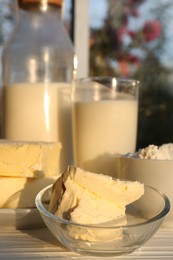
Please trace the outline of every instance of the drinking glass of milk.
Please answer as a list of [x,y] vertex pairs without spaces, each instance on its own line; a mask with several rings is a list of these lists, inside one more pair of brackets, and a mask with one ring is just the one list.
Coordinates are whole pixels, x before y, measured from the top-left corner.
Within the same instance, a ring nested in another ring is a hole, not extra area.
[[139,83],[137,80],[117,78],[115,77],[96,77],[94,78],[86,78],[77,80],[73,83],[72,100],[72,124],[73,144],[74,162],[77,166],[89,171],[107,174],[114,176],[115,154],[118,153],[123,154],[135,151],[136,147],[138,112],[138,101]]

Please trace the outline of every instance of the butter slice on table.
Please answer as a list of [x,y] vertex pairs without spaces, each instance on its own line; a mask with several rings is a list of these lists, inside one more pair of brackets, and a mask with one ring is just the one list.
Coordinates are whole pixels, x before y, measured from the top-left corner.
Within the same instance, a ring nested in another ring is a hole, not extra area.
[[0,200],[0,208],[35,208],[35,198],[39,191],[48,185],[52,184],[58,177],[59,176],[48,176],[50,177],[32,178],[28,178],[22,177],[24,178],[18,177],[20,178],[14,177],[16,178],[10,177],[1,177],[0,180],[0,189],[1,193]]
[[59,170],[59,160],[61,148],[61,143],[57,142],[31,142],[9,141],[4,140],[0,142],[0,176],[9,177],[33,177],[50,176],[57,175]]

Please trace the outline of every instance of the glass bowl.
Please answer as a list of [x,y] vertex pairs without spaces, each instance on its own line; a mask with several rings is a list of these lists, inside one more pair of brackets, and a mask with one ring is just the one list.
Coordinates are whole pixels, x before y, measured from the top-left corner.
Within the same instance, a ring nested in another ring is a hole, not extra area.
[[36,197],[36,205],[46,225],[53,235],[67,248],[77,253],[84,255],[97,256],[101,256],[105,257],[110,256],[117,256],[130,253],[142,246],[145,243],[154,235],[160,226],[170,209],[170,204],[169,200],[166,196],[150,186],[145,186],[145,191],[143,196],[135,202],[126,207],[126,212],[127,224],[122,225],[120,220],[115,224],[118,226],[94,225],[81,225],[61,218],[52,214],[48,211],[49,201],[52,185],[49,185],[38,193]]

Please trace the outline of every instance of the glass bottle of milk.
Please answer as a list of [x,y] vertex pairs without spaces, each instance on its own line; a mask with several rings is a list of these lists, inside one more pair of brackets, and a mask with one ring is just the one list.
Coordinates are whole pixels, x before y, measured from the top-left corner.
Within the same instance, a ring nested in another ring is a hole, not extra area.
[[18,0],[18,21],[16,29],[12,38],[5,47],[3,55],[3,100],[4,104],[3,121],[3,138],[12,140],[29,141],[58,141],[62,143],[61,165],[60,167],[63,171],[66,165],[72,163],[71,119],[70,82],[75,74],[74,67],[75,56],[72,43],[63,23],[61,10],[62,8],[63,0]]

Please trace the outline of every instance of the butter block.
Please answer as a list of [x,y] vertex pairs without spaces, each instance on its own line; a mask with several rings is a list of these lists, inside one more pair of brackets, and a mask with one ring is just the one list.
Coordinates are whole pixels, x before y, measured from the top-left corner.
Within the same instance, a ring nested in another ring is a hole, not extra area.
[[31,208],[35,207],[35,198],[39,191],[44,188],[44,187],[53,183],[57,178],[57,176],[49,176],[51,177],[33,178],[21,178],[5,177],[1,177],[0,180],[0,189],[1,193],[0,200],[0,208]]
[[0,142],[0,176],[9,177],[25,177],[32,178],[44,176],[51,176],[59,174],[59,162],[61,147],[61,143],[57,142],[20,142],[8,141],[4,140]]

